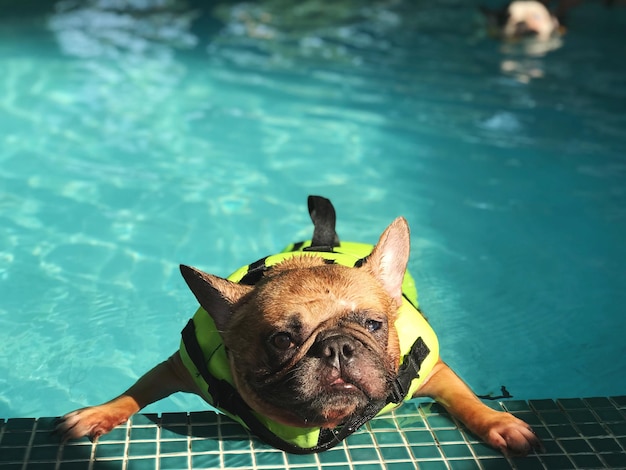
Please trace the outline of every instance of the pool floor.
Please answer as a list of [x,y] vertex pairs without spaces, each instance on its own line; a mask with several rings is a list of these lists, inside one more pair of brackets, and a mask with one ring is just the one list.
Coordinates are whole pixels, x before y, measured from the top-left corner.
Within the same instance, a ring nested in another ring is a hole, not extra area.
[[435,403],[409,402],[394,413],[376,418],[335,448],[319,454],[299,456],[278,451],[251,437],[241,426],[227,418],[210,411],[186,413],[138,414],[126,424],[118,427],[95,443],[82,439],[62,445],[52,433],[55,418],[17,418],[0,421],[0,469],[69,469],[142,470],[208,468],[229,469],[302,469],[361,470],[418,468],[423,470],[442,469],[567,469],[626,468],[626,395],[621,397],[491,402],[494,408],[510,411],[532,425],[545,446],[545,452],[522,458],[507,458],[479,441],[455,422]]

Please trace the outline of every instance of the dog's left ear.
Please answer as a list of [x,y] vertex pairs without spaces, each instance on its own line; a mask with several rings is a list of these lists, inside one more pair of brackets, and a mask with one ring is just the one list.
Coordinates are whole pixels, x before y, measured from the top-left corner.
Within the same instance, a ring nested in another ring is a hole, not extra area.
[[232,282],[228,280],[204,272],[192,267],[184,265],[180,265],[180,270],[183,277],[194,295],[200,304],[213,319],[219,332],[223,332],[228,328],[232,315],[232,307],[235,304],[253,289],[253,287]]
[[408,262],[410,251],[410,233],[407,221],[402,217],[397,217],[387,228],[381,236],[378,242],[364,264],[383,285],[387,292],[396,302],[400,307],[402,300],[402,285]]

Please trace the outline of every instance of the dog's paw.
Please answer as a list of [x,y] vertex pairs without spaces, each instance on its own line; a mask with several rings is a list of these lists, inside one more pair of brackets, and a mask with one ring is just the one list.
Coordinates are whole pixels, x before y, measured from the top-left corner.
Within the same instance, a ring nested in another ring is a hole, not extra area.
[[490,445],[500,450],[504,455],[516,457],[526,456],[532,451],[543,451],[543,445],[532,429],[527,423],[508,413],[502,412],[496,412],[488,421],[484,429],[482,438]]
[[60,436],[63,441],[71,439],[77,439],[86,436],[93,442],[100,436],[109,432],[117,426],[124,423],[128,420],[128,416],[124,413],[118,410],[112,409],[106,405],[83,408],[69,413],[60,418],[57,423],[54,433]]

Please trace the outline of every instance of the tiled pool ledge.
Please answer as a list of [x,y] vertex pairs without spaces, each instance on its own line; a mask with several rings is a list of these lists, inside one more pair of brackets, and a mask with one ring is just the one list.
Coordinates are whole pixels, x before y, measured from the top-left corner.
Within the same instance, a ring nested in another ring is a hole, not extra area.
[[301,456],[287,454],[276,450],[254,439],[239,425],[210,411],[186,413],[141,414],[101,438],[94,444],[85,439],[62,444],[51,434],[55,418],[20,418],[0,420],[0,466],[1,470],[50,469],[102,470],[217,469],[328,469],[333,470],[418,469],[565,469],[626,468],[626,395],[622,397],[523,401],[515,400],[492,403],[495,408],[508,410],[531,424],[543,441],[546,452],[519,459],[509,459],[481,443],[457,425],[438,405],[431,403],[409,402],[393,414],[376,418],[338,447],[320,454]]

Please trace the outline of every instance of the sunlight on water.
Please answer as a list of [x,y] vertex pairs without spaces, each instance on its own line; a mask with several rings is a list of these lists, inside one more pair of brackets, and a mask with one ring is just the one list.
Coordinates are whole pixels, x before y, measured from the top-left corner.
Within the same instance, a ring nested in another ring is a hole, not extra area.
[[[411,2],[379,3],[357,7],[350,2],[327,4],[303,2],[300,9],[285,9],[278,0],[204,8],[179,2],[94,0],[82,3],[58,2],[48,11],[6,17],[0,35],[0,293],[0,417],[57,415],[74,408],[107,400],[129,386],[142,373],[177,349],[180,331],[197,305],[178,273],[178,263],[189,263],[220,276],[311,234],[305,196],[318,193],[331,198],[338,210],[338,234],[345,240],[373,242],[394,217],[405,214],[413,229],[411,269],[417,278],[421,304],[440,336],[444,358],[481,394],[499,391],[502,384],[518,398],[610,395],[623,393],[626,383],[624,332],[626,200],[626,129],[623,52],[624,10],[608,12],[596,4],[572,13],[571,26],[561,45],[542,55],[502,45],[484,36],[475,7],[460,1],[416,5]],[[203,408],[201,401],[178,396],[151,407],[150,412]]]

